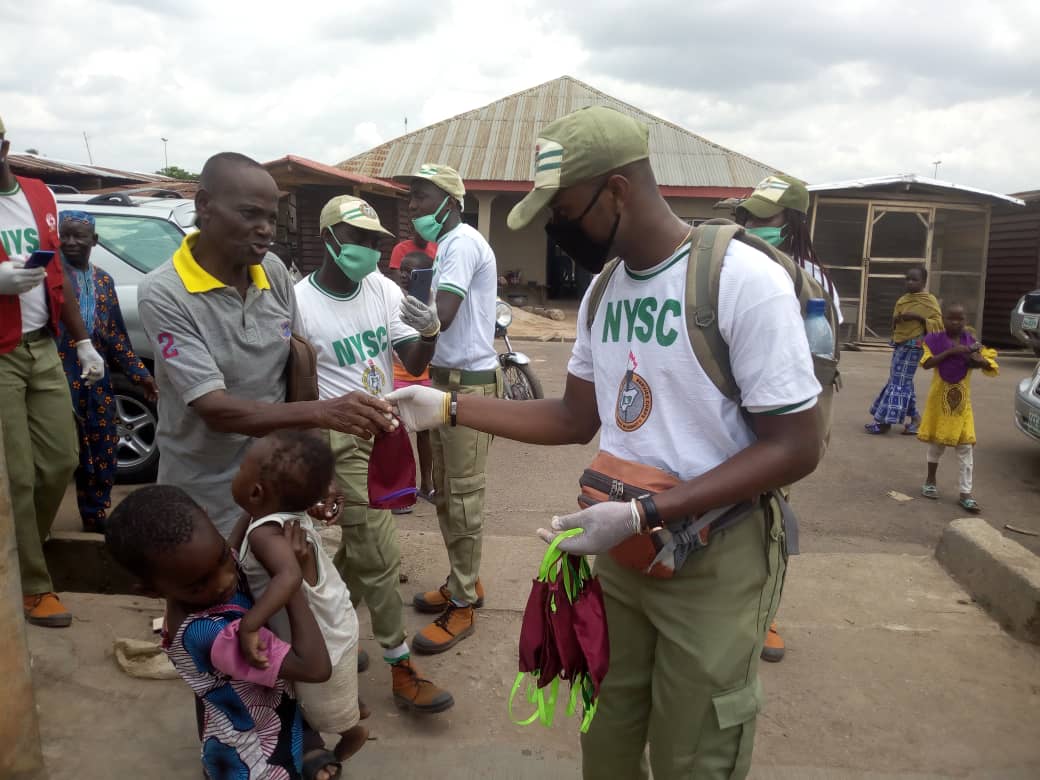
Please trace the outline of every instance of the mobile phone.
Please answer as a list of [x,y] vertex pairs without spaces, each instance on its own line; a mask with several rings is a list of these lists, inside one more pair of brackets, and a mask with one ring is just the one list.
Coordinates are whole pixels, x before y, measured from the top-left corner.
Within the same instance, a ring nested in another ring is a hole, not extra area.
[[25,263],[24,268],[42,268],[47,266],[54,257],[55,252],[50,250],[35,250]]
[[411,271],[408,286],[408,295],[414,297],[423,303],[428,305],[430,296],[433,277],[434,275],[434,269],[418,269]]

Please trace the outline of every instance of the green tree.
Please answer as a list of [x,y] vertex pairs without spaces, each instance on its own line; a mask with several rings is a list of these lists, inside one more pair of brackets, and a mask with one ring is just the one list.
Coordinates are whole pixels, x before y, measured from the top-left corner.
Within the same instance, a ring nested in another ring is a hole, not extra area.
[[199,181],[199,174],[192,173],[176,165],[171,165],[155,172],[158,174],[184,181]]

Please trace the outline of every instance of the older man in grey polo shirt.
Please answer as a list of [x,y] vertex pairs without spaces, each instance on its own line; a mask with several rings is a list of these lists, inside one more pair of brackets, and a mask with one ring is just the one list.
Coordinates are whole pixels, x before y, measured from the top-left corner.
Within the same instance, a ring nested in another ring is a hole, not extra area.
[[205,163],[196,202],[200,231],[187,237],[171,260],[150,273],[139,287],[139,307],[142,323],[156,354],[156,379],[160,390],[158,442],[160,449],[159,482],[184,488],[207,512],[220,531],[227,537],[241,513],[231,495],[230,485],[250,438],[283,428],[313,428],[332,429],[366,438],[395,424],[385,415],[391,407],[373,396],[357,392],[327,401],[285,403],[285,368],[297,313],[292,281],[283,263],[269,251],[277,218],[278,189],[265,168],[242,154],[220,153]]

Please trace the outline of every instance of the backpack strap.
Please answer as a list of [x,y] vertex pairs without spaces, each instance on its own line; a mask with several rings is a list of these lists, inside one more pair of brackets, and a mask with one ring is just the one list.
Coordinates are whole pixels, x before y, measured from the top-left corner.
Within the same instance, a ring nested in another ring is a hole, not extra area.
[[599,307],[613,273],[621,262],[621,258],[617,257],[607,263],[594,281],[588,294],[589,300],[587,311],[587,328],[591,331]]
[[722,264],[729,242],[744,230],[739,225],[721,221],[703,224],[694,230],[695,240],[692,246],[687,270],[685,304],[687,328],[694,355],[707,375],[724,396],[739,403],[741,392],[731,372],[729,349],[719,330],[717,312]]

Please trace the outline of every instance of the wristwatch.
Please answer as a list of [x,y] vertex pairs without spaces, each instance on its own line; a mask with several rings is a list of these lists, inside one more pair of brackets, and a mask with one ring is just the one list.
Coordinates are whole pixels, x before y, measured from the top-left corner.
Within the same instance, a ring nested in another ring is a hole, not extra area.
[[458,395],[457,391],[452,390],[450,394],[449,410],[450,422],[451,427],[457,427],[457,413]]
[[661,519],[652,494],[647,494],[637,499],[638,504],[642,507],[644,519],[640,533],[645,534],[650,534],[663,527],[664,523]]

